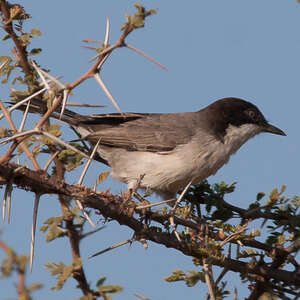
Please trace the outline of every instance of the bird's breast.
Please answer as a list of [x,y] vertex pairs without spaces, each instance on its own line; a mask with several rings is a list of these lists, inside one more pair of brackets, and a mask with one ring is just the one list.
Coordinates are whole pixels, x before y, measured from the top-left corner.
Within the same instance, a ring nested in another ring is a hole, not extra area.
[[158,153],[143,151],[128,151],[124,149],[108,149],[101,153],[108,161],[112,169],[112,175],[118,180],[126,183],[132,186],[142,175],[143,177],[139,187],[150,189],[158,193],[175,193],[184,188],[191,180],[196,183],[216,173],[223,165],[227,163],[231,155],[235,153],[247,140],[259,132],[255,126],[243,126],[237,127],[229,127],[223,140],[211,135],[201,132],[194,136],[189,143],[178,146],[172,151]]

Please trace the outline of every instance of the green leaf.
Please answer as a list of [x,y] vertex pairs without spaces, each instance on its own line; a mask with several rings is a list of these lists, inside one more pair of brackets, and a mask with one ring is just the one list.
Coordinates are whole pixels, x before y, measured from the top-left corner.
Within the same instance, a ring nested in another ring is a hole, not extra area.
[[32,292],[38,289],[41,289],[44,285],[41,283],[33,283],[35,284],[31,284],[28,288],[29,291]]
[[122,287],[118,285],[108,285],[104,286],[99,286],[98,288],[99,292],[106,293],[118,293],[123,291],[123,287]]
[[98,287],[102,286],[106,279],[106,277],[103,277],[101,278],[97,281],[96,286]]
[[256,197],[256,200],[259,201],[265,196],[265,193],[261,192],[259,192]]
[[282,234],[280,235],[279,235],[277,239],[277,243],[280,245],[283,245],[285,242],[285,236],[286,235]]
[[185,280],[186,284],[188,287],[192,287],[198,283],[200,281],[205,283],[205,276],[203,272],[193,271],[194,270],[190,271],[189,272],[188,276],[187,274]]
[[40,54],[42,50],[41,48],[33,48],[29,53],[28,55],[33,56]]
[[49,230],[46,236],[46,242],[50,242],[57,238],[65,236],[66,234],[64,230],[55,224],[52,224],[49,228]]
[[281,187],[280,194],[282,194],[286,189],[286,185],[282,185]]
[[73,272],[77,271],[82,265],[81,258],[77,259],[78,260],[73,261],[71,266],[67,266],[61,262],[57,263],[54,262],[48,263],[45,265],[47,269],[51,272],[52,275],[56,276],[57,280],[57,285],[51,288],[53,290],[60,290],[64,285],[67,280],[71,277],[72,277]]
[[2,63],[7,61],[10,62],[12,61],[12,58],[9,56],[0,56],[0,62]]
[[32,35],[30,36],[38,37],[36,36],[41,36],[42,34],[42,33],[39,29],[35,28],[33,28],[30,33]]
[[59,130],[61,127],[61,125],[57,123],[52,123],[49,127],[48,132],[53,135],[57,137],[58,137],[63,133]]
[[132,15],[130,15],[126,14],[126,23],[122,25],[121,30],[125,30],[128,28],[133,26],[135,30],[136,29],[139,28],[144,27],[145,23],[144,25],[145,18],[152,15],[156,13],[157,11],[153,9],[151,9],[147,11],[144,6],[140,5],[139,3],[135,3],[135,7],[137,8],[138,12]]
[[174,270],[170,276],[164,278],[164,280],[168,282],[183,281],[185,278],[185,273],[181,270]]

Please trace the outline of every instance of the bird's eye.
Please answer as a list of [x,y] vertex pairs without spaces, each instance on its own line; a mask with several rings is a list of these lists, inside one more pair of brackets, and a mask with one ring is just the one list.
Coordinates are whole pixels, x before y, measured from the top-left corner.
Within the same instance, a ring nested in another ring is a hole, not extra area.
[[251,110],[248,110],[247,113],[249,117],[253,120],[255,120],[257,116],[255,111]]

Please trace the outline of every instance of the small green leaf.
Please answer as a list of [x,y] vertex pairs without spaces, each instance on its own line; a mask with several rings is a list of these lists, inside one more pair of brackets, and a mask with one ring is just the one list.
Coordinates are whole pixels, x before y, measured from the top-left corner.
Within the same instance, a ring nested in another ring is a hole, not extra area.
[[35,37],[43,35],[42,34],[42,33],[39,29],[35,28],[33,28],[30,33],[32,35],[30,36],[35,36]]
[[105,285],[107,286],[102,286],[98,287],[99,292],[106,293],[118,293],[122,291],[123,291],[123,287],[122,287],[118,285]]
[[35,284],[31,284],[28,288],[29,291],[32,292],[38,289],[40,289],[44,286],[43,285],[42,283],[33,283]]
[[259,192],[256,197],[256,200],[259,201],[265,196],[265,193],[261,192]]
[[103,277],[101,278],[97,281],[96,286],[98,287],[102,286],[106,279],[106,277]]
[[187,275],[181,270],[174,270],[170,276],[164,278],[164,280],[168,282],[183,281],[185,279],[185,275]]
[[41,48],[33,48],[29,53],[28,55],[34,56],[40,54],[42,50]]
[[281,195],[286,189],[286,185],[282,185],[280,192]]
[[283,245],[285,242],[285,235],[283,234],[281,235],[279,235],[277,239],[277,241],[279,245]]

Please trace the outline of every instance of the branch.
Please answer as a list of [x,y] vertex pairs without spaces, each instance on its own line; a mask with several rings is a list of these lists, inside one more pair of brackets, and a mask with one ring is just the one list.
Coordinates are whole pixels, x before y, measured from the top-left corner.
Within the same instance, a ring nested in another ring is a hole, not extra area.
[[[25,74],[28,76],[32,75],[32,72],[31,67],[27,59],[27,54],[26,47],[22,42],[14,31],[13,28],[12,21],[10,21],[10,13],[9,9],[8,4],[5,0],[0,0],[0,8],[5,18],[2,28],[7,32],[14,42],[16,46],[16,50],[17,58],[19,59],[19,63]],[[20,10],[24,10],[23,9],[20,5]]]
[[128,207],[122,207],[121,197],[104,192],[96,192],[85,187],[70,185],[54,177],[51,177],[46,173],[42,171],[36,172],[12,163],[0,164],[0,177],[8,179],[12,178],[14,184],[26,190],[38,191],[41,193],[51,193],[60,194],[71,197],[80,201],[86,206],[100,211],[105,218],[116,220],[119,224],[128,226],[134,231],[137,238],[143,238],[165,246],[165,247],[175,249],[188,256],[195,257],[200,259],[208,256],[212,264],[221,267],[225,267],[229,270],[240,273],[246,273],[274,279],[290,285],[300,286],[300,277],[294,272],[271,268],[266,265],[249,265],[248,263],[228,258],[213,256],[209,256],[199,244],[188,244],[184,242],[179,242],[174,235],[167,232],[158,231],[156,227],[151,227],[136,219],[132,216],[134,208],[136,204],[130,200]]
[[19,298],[18,299],[28,300],[32,299],[29,294],[25,284],[25,282],[26,264],[22,264],[22,263],[16,254],[12,251],[10,247],[8,247],[1,239],[0,242],[0,247],[3,251],[7,253],[8,257],[10,257],[11,261],[16,267],[18,278],[17,290]]

